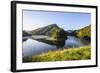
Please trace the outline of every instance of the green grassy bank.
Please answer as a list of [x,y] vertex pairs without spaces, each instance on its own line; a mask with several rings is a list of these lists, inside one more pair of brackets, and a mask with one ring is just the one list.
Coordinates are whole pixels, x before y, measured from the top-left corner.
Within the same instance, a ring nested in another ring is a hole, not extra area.
[[92,58],[91,57],[91,49],[90,45],[86,45],[88,46],[84,46],[77,48],[72,48],[60,50],[52,51],[50,51],[46,53],[41,54],[36,56],[26,57],[23,58],[23,62],[41,62],[54,61],[60,61],[73,60],[84,60]]

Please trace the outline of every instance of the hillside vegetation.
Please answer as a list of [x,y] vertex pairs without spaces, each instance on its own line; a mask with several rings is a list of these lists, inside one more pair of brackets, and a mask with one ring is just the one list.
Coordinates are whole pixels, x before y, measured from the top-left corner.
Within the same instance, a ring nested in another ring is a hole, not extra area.
[[57,35],[56,34],[60,29],[54,27],[50,32],[50,36],[55,39],[56,37],[57,39]]
[[91,49],[90,45],[86,45],[88,46],[85,46],[77,48],[72,48],[60,50],[54,51],[49,51],[48,53],[44,53],[40,55],[28,57],[23,58],[24,60],[22,61],[27,62],[40,62],[53,61],[59,61],[72,60],[86,60],[91,58],[91,51],[90,47]]
[[76,31],[76,36],[80,38],[91,37],[91,25],[87,26],[81,29]]
[[60,28],[61,29],[54,28],[51,30],[50,37],[57,40],[66,40],[67,39],[67,35],[65,30]]

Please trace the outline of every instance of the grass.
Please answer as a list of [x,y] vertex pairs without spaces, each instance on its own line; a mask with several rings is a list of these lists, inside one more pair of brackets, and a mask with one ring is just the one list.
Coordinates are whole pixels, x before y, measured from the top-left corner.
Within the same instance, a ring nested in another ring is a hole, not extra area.
[[66,49],[66,48],[62,50],[52,51],[48,51],[50,52],[45,53],[35,56],[27,57],[23,58],[23,62],[41,62],[54,61],[60,61],[73,60],[86,60],[91,58],[91,49],[90,45],[86,45],[88,46],[85,46],[77,48],[72,48]]

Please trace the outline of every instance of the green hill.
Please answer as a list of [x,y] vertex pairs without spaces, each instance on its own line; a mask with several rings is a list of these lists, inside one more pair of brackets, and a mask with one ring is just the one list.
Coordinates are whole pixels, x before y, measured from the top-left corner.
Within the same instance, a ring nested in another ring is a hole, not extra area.
[[[67,34],[62,32],[65,32],[64,29],[61,28],[56,25],[58,24],[52,24],[44,27],[42,27],[31,31],[29,32],[33,35],[44,35],[49,36],[53,39],[57,39],[57,36],[61,35],[59,36],[63,35],[61,36],[65,35],[64,36]],[[61,32],[63,34],[57,34]],[[63,38],[63,37],[62,36],[62,38]]]
[[88,26],[87,26],[81,29],[77,30],[76,31],[76,36],[80,38],[84,38],[88,37],[91,38],[91,25],[90,25]]
[[34,35],[45,35],[50,36],[52,32],[50,32],[54,30],[52,29],[56,29],[56,30],[60,29],[56,24],[53,24],[43,27],[30,31],[31,34]]

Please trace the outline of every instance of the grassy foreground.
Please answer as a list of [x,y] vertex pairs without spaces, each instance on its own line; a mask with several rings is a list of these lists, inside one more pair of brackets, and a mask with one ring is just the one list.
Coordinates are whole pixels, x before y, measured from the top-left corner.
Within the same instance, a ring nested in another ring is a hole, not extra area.
[[92,58],[91,57],[91,49],[90,45],[86,46],[85,46],[77,48],[72,48],[60,50],[54,51],[50,51],[46,53],[44,53],[40,55],[28,57],[23,58],[23,62],[40,62],[53,61],[60,61],[73,60],[84,60]]

